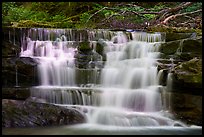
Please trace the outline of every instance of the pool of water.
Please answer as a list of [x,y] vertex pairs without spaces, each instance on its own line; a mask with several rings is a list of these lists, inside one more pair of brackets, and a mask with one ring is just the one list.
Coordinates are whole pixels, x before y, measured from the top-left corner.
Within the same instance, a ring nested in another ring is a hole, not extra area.
[[126,127],[106,126],[101,125],[85,124],[78,124],[80,125],[66,126],[49,127],[25,128],[2,128],[2,135],[202,135],[202,128],[201,126],[181,127],[158,126],[159,127]]

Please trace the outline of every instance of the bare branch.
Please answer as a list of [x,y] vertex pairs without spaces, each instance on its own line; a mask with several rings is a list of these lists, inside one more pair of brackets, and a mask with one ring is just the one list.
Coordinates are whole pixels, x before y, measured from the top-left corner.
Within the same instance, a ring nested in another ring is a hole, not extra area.
[[107,7],[103,7],[103,8],[99,10],[93,14],[87,19],[86,23],[95,15],[103,10],[109,8]]
[[202,12],[202,9],[192,12],[189,12],[180,14],[172,15],[168,17],[161,23],[166,24],[167,24],[169,20],[175,19],[177,17],[186,15],[193,14],[200,12]]
[[160,14],[161,16],[159,19],[160,21],[166,18],[167,16],[166,15],[170,14],[168,13],[176,12],[189,6],[193,4],[193,2],[184,2],[186,3],[181,3],[181,4],[174,8],[171,8],[165,9],[159,12],[159,16]]
[[193,4],[193,2],[185,2],[187,3],[182,3],[178,6],[174,8],[169,9],[168,13],[169,12],[175,12],[185,8]]

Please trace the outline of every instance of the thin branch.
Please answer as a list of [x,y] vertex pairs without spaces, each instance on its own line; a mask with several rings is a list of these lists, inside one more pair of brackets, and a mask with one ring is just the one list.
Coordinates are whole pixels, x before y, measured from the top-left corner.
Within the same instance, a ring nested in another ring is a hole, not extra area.
[[93,14],[87,19],[86,23],[95,15],[105,9],[109,7],[103,7],[103,8],[99,10]]
[[178,6],[174,8],[169,9],[168,13],[169,12],[175,12],[185,8],[193,4],[193,2],[185,2],[187,3],[182,3]]
[[183,16],[186,18],[188,18],[194,21],[197,20],[195,18],[185,15]]
[[202,12],[202,9],[192,12],[189,12],[180,14],[172,15],[168,17],[161,23],[166,24],[167,24],[169,20],[175,19],[177,17],[186,15],[193,14],[200,12]]
[[159,13],[161,16],[159,19],[160,21],[164,19],[166,19],[164,18],[168,16],[165,16],[169,13],[176,12],[189,6],[193,4],[193,2],[184,2],[186,3],[181,3],[181,4],[174,8],[170,8],[166,9],[160,11]]

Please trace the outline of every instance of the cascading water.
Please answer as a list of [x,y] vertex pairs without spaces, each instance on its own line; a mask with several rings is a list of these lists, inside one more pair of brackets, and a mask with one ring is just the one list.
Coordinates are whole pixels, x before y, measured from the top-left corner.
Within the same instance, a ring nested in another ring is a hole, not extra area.
[[159,50],[161,39],[161,34],[134,33],[133,37],[133,41],[127,42],[126,36],[124,34],[120,34],[118,38],[117,43],[114,43],[113,40],[107,42],[108,46],[105,49],[107,60],[105,66],[102,70],[101,75],[101,93],[102,91],[100,106],[95,111],[91,112],[89,122],[96,124],[119,126],[173,126],[174,121],[162,115],[162,101],[160,92],[162,87],[161,87],[158,82],[156,60],[159,56]]
[[[159,57],[160,42],[162,42],[161,34],[157,33],[153,34],[149,34],[144,32],[130,32],[131,38],[121,31],[115,32],[100,30],[102,31],[88,31],[87,38],[91,42],[91,46],[94,50],[96,46],[96,37],[104,39],[107,46],[104,47],[104,52],[106,55],[106,61],[104,67],[101,71],[100,85],[91,88],[91,89],[79,87],[78,88],[75,82],[75,73],[74,54],[76,50],[76,46],[73,46],[76,41],[79,42],[86,40],[81,34],[77,35],[71,31],[60,30],[38,30],[38,34],[35,29],[30,31],[29,34],[26,38],[25,45],[22,45],[21,56],[34,58],[39,62],[38,67],[40,86],[31,88],[31,95],[37,97],[45,99],[47,102],[54,103],[58,105],[78,106],[81,111],[86,112],[87,118],[87,123],[97,125],[110,125],[118,127],[124,126],[122,127],[155,126],[174,126],[175,121],[167,117],[163,111],[163,103],[161,97],[161,85],[159,85],[157,71],[156,61]],[[180,125],[184,126],[181,122]]]
[[38,70],[39,72],[40,82],[42,86],[54,85],[58,86],[69,85],[71,86],[75,84],[74,81],[74,55],[75,49],[74,47],[70,47],[68,42],[67,41],[63,41],[59,38],[55,41],[54,42],[50,41],[34,41],[29,38],[27,38],[27,48],[26,50],[22,50],[21,54],[21,58],[23,56],[29,57],[28,56],[36,59],[39,61]]

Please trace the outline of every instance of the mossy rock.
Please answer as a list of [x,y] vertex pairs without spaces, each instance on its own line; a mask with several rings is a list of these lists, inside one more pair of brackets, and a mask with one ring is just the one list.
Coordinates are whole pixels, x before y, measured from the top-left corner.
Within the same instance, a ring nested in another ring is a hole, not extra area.
[[84,52],[88,52],[92,50],[92,48],[90,46],[90,42],[80,42],[78,48],[78,50]]
[[96,47],[96,52],[103,56],[104,47],[107,46],[107,45],[103,39],[99,39],[97,42]]
[[73,28],[74,26],[74,24],[73,23],[68,21],[69,22],[37,22],[30,20],[22,20],[18,22],[12,22],[12,27],[18,27],[33,28],[33,27],[40,28]]
[[201,125],[202,125],[202,96],[193,95],[189,94],[173,93],[171,93],[171,107],[174,114],[175,118],[180,119],[188,124]]
[[50,28],[55,27],[53,25],[49,24],[42,23],[31,21],[33,20],[23,20],[18,22],[13,24],[12,27],[28,27],[29,28],[33,27],[46,28]]
[[183,41],[182,52],[192,52],[201,53],[202,55],[202,42],[196,39],[187,39]]
[[202,59],[199,59],[196,58],[192,59],[190,61],[184,62],[178,65],[174,68],[174,73],[175,77],[178,81],[182,81],[186,85],[191,86],[195,86],[199,88],[203,87],[202,86]]
[[176,53],[176,52],[180,45],[181,41],[180,40],[176,40],[174,41],[173,41],[162,43],[161,44],[160,52],[166,54],[164,55],[168,55]]
[[203,37],[198,37],[193,39],[191,38],[184,39],[172,41],[161,43],[161,45],[160,52],[166,54],[164,55],[176,54],[189,53],[187,52],[192,53],[196,53],[197,55],[197,53],[202,56],[202,41],[200,39]]
[[166,39],[165,40],[166,42],[173,41],[181,39],[192,38],[196,38],[196,34],[197,35],[194,31],[194,33],[166,33]]
[[175,58],[178,59],[185,61],[188,61],[196,57],[201,58],[202,58],[202,54],[201,54],[198,52],[183,52],[181,53],[176,53],[174,56],[174,60]]
[[174,33],[195,33],[193,32],[197,33],[198,36],[201,36],[202,34],[202,29],[196,29],[185,27],[171,27],[163,25],[158,24],[160,25],[152,26],[148,27],[147,30],[149,32],[159,32]]

